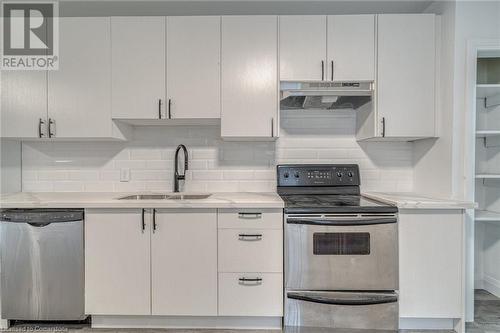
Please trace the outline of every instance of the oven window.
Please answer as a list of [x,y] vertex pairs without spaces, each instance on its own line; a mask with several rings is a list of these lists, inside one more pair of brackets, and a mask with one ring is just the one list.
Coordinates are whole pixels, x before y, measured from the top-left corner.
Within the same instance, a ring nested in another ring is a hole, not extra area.
[[313,233],[313,255],[370,255],[370,233]]

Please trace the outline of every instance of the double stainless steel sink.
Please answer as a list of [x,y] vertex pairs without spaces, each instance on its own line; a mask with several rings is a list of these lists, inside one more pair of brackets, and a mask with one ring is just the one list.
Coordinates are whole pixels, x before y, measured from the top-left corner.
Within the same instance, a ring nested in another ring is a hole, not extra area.
[[211,196],[211,194],[139,194],[137,195],[130,195],[122,197],[116,198],[119,200],[196,200],[205,199]]

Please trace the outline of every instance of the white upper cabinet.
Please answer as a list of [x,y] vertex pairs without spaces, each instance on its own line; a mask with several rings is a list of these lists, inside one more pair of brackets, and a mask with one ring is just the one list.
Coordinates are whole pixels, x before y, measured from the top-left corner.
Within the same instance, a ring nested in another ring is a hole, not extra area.
[[435,91],[436,53],[435,16],[431,14],[400,14],[396,15],[378,15],[378,71],[376,87],[377,113],[377,120],[378,130],[375,136],[413,138],[431,137],[435,136]]
[[309,15],[311,16],[294,15],[292,16],[279,16],[279,26],[280,36],[279,40],[280,48],[280,81],[318,81],[326,79],[326,62],[327,47],[326,43],[327,37],[327,16]]
[[278,20],[276,16],[227,16],[222,18],[222,99],[221,122],[221,134],[222,138],[245,139],[272,139],[278,136],[278,34]]
[[360,15],[324,16],[313,15],[307,16],[296,15],[292,16],[280,16],[279,20],[280,24],[280,81],[373,81],[375,77],[375,15]]
[[0,135],[4,138],[43,138],[47,137],[47,129],[46,125],[47,121],[47,75],[46,71],[2,71],[1,76],[1,109],[0,116],[1,130]]
[[119,119],[158,119],[165,116],[165,17],[112,17],[111,22],[111,53],[112,75],[112,117]]
[[328,16],[327,28],[327,72],[325,75],[326,80],[337,81],[373,81],[375,78],[375,15],[337,15],[333,16]]
[[49,136],[59,138],[106,138],[112,136],[111,104],[111,68],[110,61],[111,51],[110,18],[70,18],[59,18],[59,70],[48,71],[48,104],[49,124]]
[[96,315],[149,315],[151,306],[150,273],[150,213],[143,215],[142,209],[92,209],[85,211],[85,313]]
[[166,109],[172,119],[187,118],[220,118],[220,16],[211,16],[185,17],[179,16],[177,17],[167,17],[167,54],[166,58],[167,68],[167,100]]
[[192,209],[168,210],[156,210],[156,216],[153,223],[152,240],[152,315],[183,315],[206,316],[217,315],[217,217],[215,209]]

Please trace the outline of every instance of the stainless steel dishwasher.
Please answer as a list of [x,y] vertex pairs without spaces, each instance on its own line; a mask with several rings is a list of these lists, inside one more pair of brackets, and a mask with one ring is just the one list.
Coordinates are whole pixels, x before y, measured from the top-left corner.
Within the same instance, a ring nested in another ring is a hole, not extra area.
[[12,320],[81,320],[85,318],[84,311],[84,279],[83,210],[73,209],[9,209],[0,211],[1,287],[2,318]]

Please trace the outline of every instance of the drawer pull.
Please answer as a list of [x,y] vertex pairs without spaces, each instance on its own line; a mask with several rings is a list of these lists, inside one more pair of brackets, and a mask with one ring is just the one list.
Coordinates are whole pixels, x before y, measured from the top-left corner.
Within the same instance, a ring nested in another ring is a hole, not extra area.
[[246,241],[258,241],[262,240],[262,234],[239,234],[238,236],[239,240]]
[[262,213],[250,213],[240,212],[238,215],[239,218],[242,219],[258,219],[262,218]]
[[246,278],[242,277],[244,278],[239,278],[239,284],[242,285],[258,285],[262,284],[262,278]]

